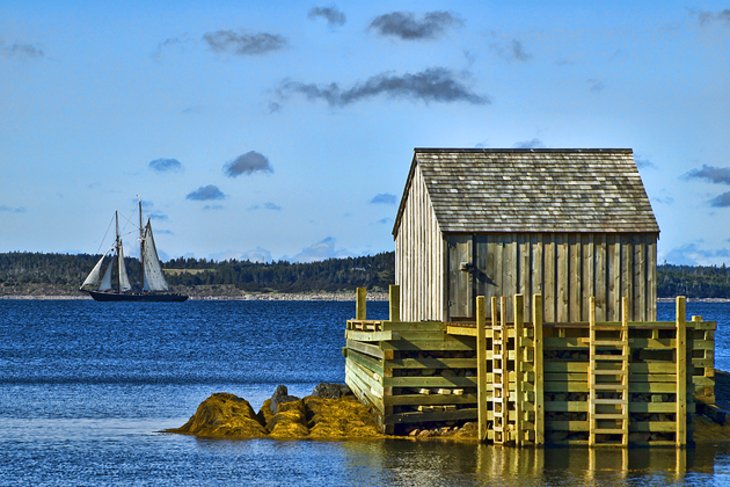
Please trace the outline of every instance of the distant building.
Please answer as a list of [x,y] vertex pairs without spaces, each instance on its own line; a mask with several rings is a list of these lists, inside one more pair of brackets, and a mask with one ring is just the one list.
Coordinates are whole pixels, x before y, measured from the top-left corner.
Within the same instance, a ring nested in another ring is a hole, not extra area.
[[545,322],[587,321],[589,296],[596,296],[597,320],[620,320],[621,296],[629,297],[631,320],[656,320],[656,244],[660,231],[630,149],[434,149],[416,148],[393,229],[396,260],[396,282],[401,288],[401,318],[405,321],[434,320],[453,321],[474,319],[476,296],[524,294],[529,317],[532,293],[543,294]]

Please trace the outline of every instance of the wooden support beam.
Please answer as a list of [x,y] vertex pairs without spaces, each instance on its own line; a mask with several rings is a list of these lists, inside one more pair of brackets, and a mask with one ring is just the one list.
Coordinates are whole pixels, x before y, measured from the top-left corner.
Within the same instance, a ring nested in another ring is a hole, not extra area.
[[515,389],[516,393],[515,402],[515,430],[516,434],[515,443],[517,447],[521,446],[523,431],[522,433],[523,413],[524,406],[522,405],[524,399],[522,383],[523,363],[524,358],[522,341],[524,326],[524,298],[522,294],[513,295],[513,314],[515,333]]
[[686,445],[687,435],[687,410],[686,406],[687,394],[686,388],[687,382],[686,345],[687,336],[686,329],[686,299],[683,295],[676,298],[676,447],[683,447]]
[[532,314],[532,318],[534,330],[534,362],[535,384],[535,416],[534,420],[535,434],[535,444],[540,445],[544,444],[544,368],[543,345],[543,317],[542,294],[533,294]]
[[401,320],[400,315],[400,285],[389,285],[389,320],[392,322],[398,322]]
[[591,296],[589,303],[589,338],[588,342],[589,348],[589,361],[587,382],[588,382],[589,399],[588,418],[589,433],[588,442],[589,446],[595,446],[595,422],[594,418],[596,410],[595,373],[595,348],[594,344],[595,338],[596,314],[595,297]]
[[356,291],[356,320],[366,320],[366,288],[362,287],[358,287]]
[[485,331],[486,323],[486,304],[484,295],[476,297],[476,333],[477,377],[478,424],[479,438],[480,443],[487,441],[487,400],[486,337]]

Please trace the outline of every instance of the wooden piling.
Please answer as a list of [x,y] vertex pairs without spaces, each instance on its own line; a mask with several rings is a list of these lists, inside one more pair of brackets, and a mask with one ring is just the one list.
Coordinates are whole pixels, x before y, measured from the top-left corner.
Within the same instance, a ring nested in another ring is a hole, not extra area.
[[522,342],[524,325],[524,299],[522,294],[513,295],[513,312],[515,335],[515,394],[515,430],[516,434],[515,441],[516,446],[520,446],[523,439],[522,422],[523,424],[523,404],[524,396],[522,387],[524,368],[523,363],[524,359]]
[[477,374],[478,384],[477,389],[479,442],[486,442],[488,433],[487,426],[487,384],[486,351],[486,304],[484,295],[476,297],[476,344]]
[[686,390],[687,377],[686,350],[687,345],[686,340],[687,336],[686,329],[686,299],[683,295],[676,298],[676,446],[683,447],[686,445],[687,435],[686,427],[687,423]]
[[366,320],[366,288],[362,287],[358,287],[356,291],[356,320]]
[[534,420],[535,430],[535,445],[544,445],[544,367],[543,344],[543,317],[542,294],[533,294],[532,317],[534,332],[534,353],[535,375],[535,416]]
[[400,285],[389,285],[389,320],[392,322],[400,322]]

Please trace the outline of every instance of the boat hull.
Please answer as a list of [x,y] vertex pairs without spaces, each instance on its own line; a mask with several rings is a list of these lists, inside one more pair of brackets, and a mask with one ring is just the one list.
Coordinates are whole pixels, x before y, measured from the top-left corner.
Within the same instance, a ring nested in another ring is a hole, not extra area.
[[142,302],[182,302],[187,300],[189,296],[185,295],[172,293],[161,293],[157,292],[153,293],[135,292],[119,293],[113,292],[91,291],[87,291],[95,301],[119,301]]

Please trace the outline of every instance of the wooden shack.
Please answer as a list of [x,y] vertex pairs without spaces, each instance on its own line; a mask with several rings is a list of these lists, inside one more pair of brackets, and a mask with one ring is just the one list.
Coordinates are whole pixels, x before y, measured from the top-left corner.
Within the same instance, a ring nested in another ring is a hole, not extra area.
[[[393,229],[396,260],[396,284],[400,285],[403,321],[474,321],[477,296],[543,295],[544,321],[554,322],[589,321],[589,297],[595,296],[596,320],[621,321],[622,297],[628,297],[629,320],[656,320],[656,244],[660,231],[630,149],[444,149],[416,148]],[[526,300],[525,316],[532,315],[530,299]],[[506,319],[513,320],[511,309]]]

